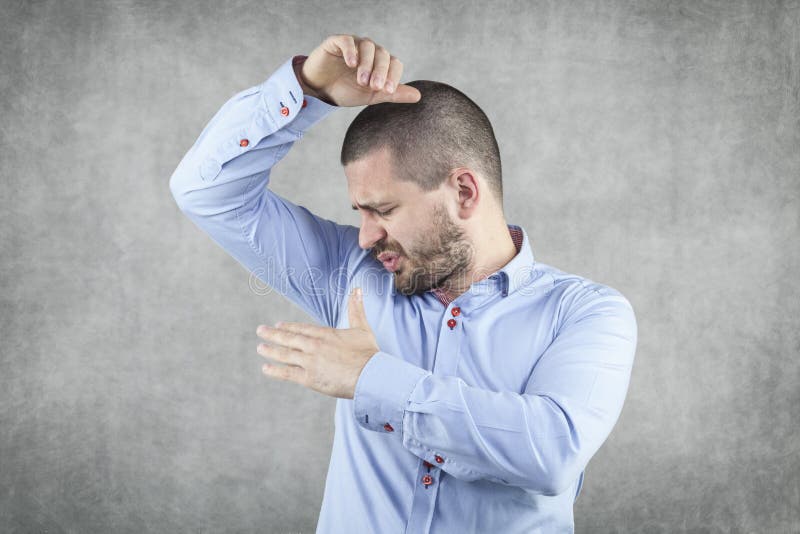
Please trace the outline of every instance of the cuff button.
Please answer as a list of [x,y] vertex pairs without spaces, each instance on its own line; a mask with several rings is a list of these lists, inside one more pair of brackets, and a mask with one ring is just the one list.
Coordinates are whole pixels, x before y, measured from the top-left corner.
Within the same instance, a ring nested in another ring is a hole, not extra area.
[[281,115],[286,116],[288,116],[290,111],[289,112],[289,108],[284,106],[280,110]]
[[247,147],[249,144],[249,140],[247,139],[241,139],[239,143],[240,147]]
[[387,422],[384,426],[384,429],[388,432],[393,432],[394,430],[392,426]]

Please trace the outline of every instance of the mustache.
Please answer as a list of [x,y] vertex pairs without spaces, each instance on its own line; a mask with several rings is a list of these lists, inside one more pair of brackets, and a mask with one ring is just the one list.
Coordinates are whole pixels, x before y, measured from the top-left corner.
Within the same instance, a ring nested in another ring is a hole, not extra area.
[[391,247],[384,245],[377,245],[372,248],[372,256],[377,260],[378,256],[384,252],[391,252],[399,254],[403,254],[402,250]]

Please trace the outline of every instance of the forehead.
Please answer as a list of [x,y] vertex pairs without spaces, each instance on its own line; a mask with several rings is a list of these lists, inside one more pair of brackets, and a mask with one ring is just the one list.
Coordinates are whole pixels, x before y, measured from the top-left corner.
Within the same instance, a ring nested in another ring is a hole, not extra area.
[[369,153],[363,157],[346,165],[344,171],[347,177],[348,193],[352,203],[358,205],[387,203],[420,195],[424,193],[415,183],[396,179],[388,149],[384,148]]

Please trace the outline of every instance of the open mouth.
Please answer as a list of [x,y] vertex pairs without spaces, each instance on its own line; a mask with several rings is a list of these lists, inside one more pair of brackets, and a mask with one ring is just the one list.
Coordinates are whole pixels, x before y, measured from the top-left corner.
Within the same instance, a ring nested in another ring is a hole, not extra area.
[[378,256],[378,260],[382,262],[383,266],[390,272],[394,273],[398,269],[401,257],[399,253],[393,252],[383,252]]

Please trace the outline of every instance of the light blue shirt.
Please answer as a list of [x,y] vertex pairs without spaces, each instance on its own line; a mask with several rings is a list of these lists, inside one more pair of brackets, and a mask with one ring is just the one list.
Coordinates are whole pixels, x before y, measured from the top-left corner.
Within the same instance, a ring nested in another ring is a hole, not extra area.
[[580,491],[588,462],[607,438],[619,416],[627,393],[637,340],[636,320],[630,302],[615,289],[535,261],[526,231],[509,224],[510,233],[517,236],[518,253],[506,266],[476,283],[450,303],[432,291],[409,297],[394,291],[393,275],[358,245],[358,228],[326,220],[267,189],[271,169],[309,129],[337,108],[311,96],[304,96],[289,59],[264,82],[232,96],[209,122],[170,178],[170,188],[179,207],[193,222],[254,275],[298,305],[321,325],[348,328],[347,298],[352,287],[362,286],[365,311],[381,350],[368,361],[358,379],[354,399],[337,399],[334,441],[317,531],[357,533],[574,532],[573,505]]

